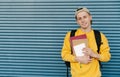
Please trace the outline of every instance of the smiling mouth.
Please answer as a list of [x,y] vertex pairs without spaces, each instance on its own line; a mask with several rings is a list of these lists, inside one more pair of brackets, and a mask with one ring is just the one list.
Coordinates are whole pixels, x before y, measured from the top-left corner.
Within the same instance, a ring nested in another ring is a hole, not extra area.
[[87,23],[84,23],[81,25],[86,26]]

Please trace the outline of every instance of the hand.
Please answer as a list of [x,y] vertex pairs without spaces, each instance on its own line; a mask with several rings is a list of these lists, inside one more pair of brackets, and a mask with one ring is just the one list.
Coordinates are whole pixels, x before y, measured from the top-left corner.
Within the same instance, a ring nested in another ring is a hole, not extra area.
[[88,56],[86,55],[82,56],[80,56],[75,58],[76,61],[83,64],[87,64],[93,60]]
[[92,51],[92,49],[86,47],[86,48],[83,49],[84,53],[83,51],[84,54],[89,56],[95,58],[99,59],[100,57],[100,55]]

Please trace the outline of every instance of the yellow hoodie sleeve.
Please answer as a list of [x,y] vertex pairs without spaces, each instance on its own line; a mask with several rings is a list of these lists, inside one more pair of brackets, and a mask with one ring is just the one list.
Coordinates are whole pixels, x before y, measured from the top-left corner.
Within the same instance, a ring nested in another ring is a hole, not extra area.
[[101,33],[101,37],[102,43],[100,49],[100,61],[106,62],[110,60],[111,56],[110,52],[110,48],[108,42],[108,41],[104,34]]
[[67,32],[66,36],[65,36],[63,45],[61,53],[61,56],[64,61],[75,62],[75,57],[71,54],[71,50],[70,39],[70,32]]

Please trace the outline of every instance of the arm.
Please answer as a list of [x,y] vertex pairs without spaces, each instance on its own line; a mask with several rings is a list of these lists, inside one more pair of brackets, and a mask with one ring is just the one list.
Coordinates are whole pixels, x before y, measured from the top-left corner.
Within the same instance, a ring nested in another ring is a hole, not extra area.
[[97,59],[104,62],[109,61],[111,57],[110,50],[110,49],[107,38],[103,35],[105,34],[101,34],[102,43],[100,47],[100,53],[99,54],[94,52],[93,51],[93,50],[89,48],[86,48],[82,49],[86,52],[84,52],[85,54]]
[[62,46],[61,56],[64,61],[75,62],[77,62],[75,60],[75,56],[72,55],[71,52],[70,39],[70,32],[68,32],[65,37],[64,39],[63,48]]
[[103,43],[100,48],[100,59],[99,60],[104,62],[109,61],[111,57],[109,43],[108,45],[108,41],[104,34],[101,34],[102,41]]

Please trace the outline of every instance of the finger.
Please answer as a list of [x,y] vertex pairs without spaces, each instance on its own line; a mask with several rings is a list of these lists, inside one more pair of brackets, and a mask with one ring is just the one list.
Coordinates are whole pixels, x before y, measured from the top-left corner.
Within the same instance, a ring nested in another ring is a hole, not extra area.
[[86,51],[85,47],[84,49],[83,47],[82,51]]
[[83,52],[84,54],[88,56],[90,54],[87,52]]
[[91,62],[92,60],[93,59],[89,59],[88,62]]

